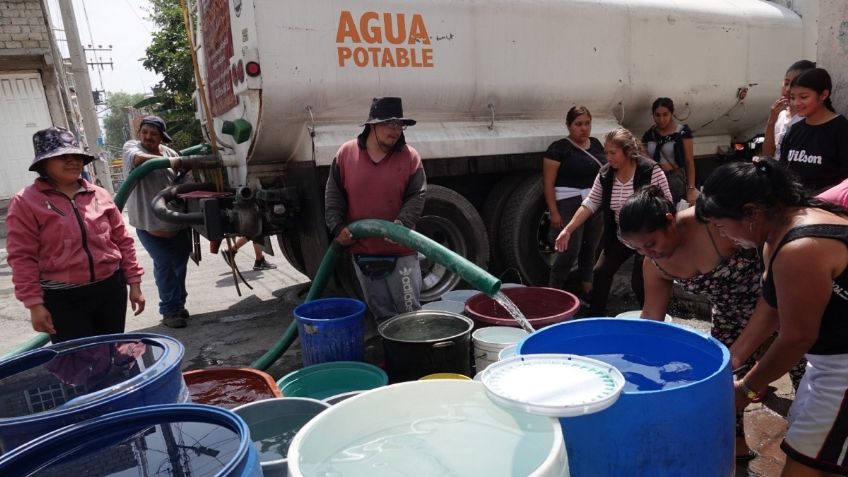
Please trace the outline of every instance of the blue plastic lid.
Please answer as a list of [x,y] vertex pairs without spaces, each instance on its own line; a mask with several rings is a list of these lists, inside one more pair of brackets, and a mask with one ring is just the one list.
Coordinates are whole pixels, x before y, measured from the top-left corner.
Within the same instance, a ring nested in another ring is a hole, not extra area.
[[129,333],[98,336],[69,341],[17,355],[0,362],[0,402],[5,403],[0,409],[0,426],[14,422],[27,422],[77,410],[140,385],[174,366],[179,366],[184,352],[183,346],[176,340],[166,336],[142,333]]
[[211,406],[185,404],[151,406],[113,413],[56,430],[0,456],[0,476],[25,475],[31,477],[63,476],[74,477],[86,476],[161,475],[172,476],[181,475],[197,477],[259,475],[256,471],[248,472],[254,467],[258,467],[256,453],[250,441],[247,426],[241,418],[229,411]]

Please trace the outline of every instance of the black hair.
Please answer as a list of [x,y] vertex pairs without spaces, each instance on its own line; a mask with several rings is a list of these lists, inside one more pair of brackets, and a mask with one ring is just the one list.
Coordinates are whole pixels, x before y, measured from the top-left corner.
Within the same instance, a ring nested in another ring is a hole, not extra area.
[[622,235],[637,233],[648,233],[664,229],[668,226],[667,214],[676,215],[676,207],[664,194],[661,188],[656,185],[648,185],[641,188],[627,199],[619,213],[619,230]]
[[791,82],[790,87],[804,87],[816,91],[820,96],[826,89],[829,94],[824,103],[825,107],[832,112],[835,112],[831,99],[833,91],[831,78],[828,72],[822,68],[813,68],[800,74]]
[[745,209],[745,204],[759,205],[767,216],[774,216],[784,209],[792,207],[812,207],[822,209],[843,216],[848,216],[848,211],[841,206],[812,197],[791,171],[772,159],[761,159],[756,162],[736,162],[723,165],[718,168],[707,178],[702,191],[697,200],[695,212],[698,219],[704,221],[715,218],[739,220],[749,215],[752,211]]
[[793,63],[786,71],[787,76],[790,72],[795,71],[804,72],[811,69],[816,68],[816,64],[814,61],[806,60],[800,60]]
[[672,99],[665,97],[658,97],[652,104],[651,110],[653,114],[656,110],[656,109],[660,107],[664,107],[668,109],[672,113],[674,113],[674,104]]
[[588,109],[584,106],[574,106],[568,110],[565,121],[567,126],[569,126],[580,116],[585,114],[589,116],[590,120],[592,119],[592,116]]

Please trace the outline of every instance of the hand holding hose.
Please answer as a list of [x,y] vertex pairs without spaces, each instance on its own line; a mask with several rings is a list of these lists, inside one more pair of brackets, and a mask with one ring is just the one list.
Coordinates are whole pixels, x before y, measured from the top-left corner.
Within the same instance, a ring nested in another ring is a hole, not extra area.
[[347,247],[353,244],[356,240],[353,235],[347,227],[344,227],[338,235],[335,240],[342,246]]

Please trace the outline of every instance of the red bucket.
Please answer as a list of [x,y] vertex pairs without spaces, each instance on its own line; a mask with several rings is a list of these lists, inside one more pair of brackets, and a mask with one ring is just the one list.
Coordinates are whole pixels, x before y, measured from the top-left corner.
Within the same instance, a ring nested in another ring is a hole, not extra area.
[[[573,294],[557,289],[542,287],[520,287],[503,289],[500,291],[507,296],[525,316],[533,327],[537,329],[548,325],[565,321],[573,317],[579,309],[580,305],[578,298]],[[495,326],[508,326],[519,327],[518,322],[496,301],[481,292],[465,302],[465,314],[474,320],[478,327]]]
[[250,368],[222,367],[220,368],[209,368],[184,372],[183,376],[192,402],[196,403],[212,405],[229,409],[252,402],[266,399],[282,397],[280,390],[273,378],[265,372]]

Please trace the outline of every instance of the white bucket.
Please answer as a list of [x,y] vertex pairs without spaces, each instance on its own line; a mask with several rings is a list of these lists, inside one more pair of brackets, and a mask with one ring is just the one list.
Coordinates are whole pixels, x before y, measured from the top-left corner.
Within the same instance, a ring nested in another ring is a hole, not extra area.
[[[619,314],[614,318],[641,318],[642,310],[631,310]],[[672,317],[668,314],[665,314],[664,322],[668,323],[672,323],[673,321]]]
[[421,308],[423,310],[427,310],[446,311],[459,314],[464,314],[465,306],[464,302],[457,301],[453,300],[439,300],[424,304]]
[[498,360],[498,356],[501,350],[508,346],[516,344],[528,334],[523,329],[503,326],[493,326],[475,330],[472,334],[472,339],[477,373],[482,371],[488,366]]
[[[382,477],[402,475],[438,475],[508,477],[567,477],[569,473],[561,426],[557,420],[500,407],[490,400],[481,382],[455,380],[426,380],[401,383],[370,390],[346,400],[321,413],[302,428],[293,439],[288,454],[289,476],[294,477],[314,477],[328,475]],[[357,455],[357,459],[332,457]]]
[[513,345],[510,345],[502,349],[498,354],[498,362],[512,357],[516,355],[517,348],[517,344]]

